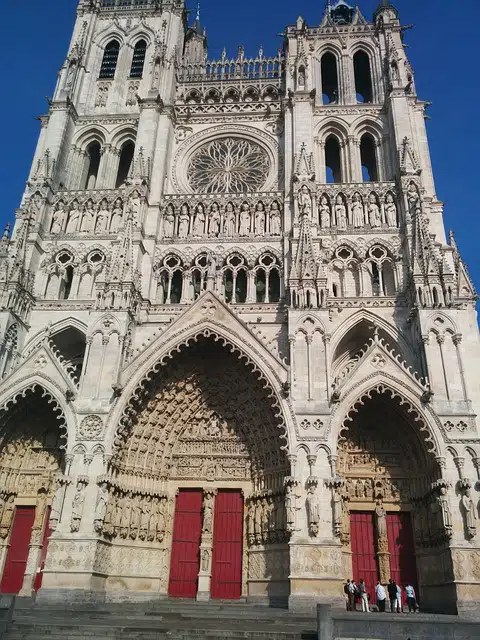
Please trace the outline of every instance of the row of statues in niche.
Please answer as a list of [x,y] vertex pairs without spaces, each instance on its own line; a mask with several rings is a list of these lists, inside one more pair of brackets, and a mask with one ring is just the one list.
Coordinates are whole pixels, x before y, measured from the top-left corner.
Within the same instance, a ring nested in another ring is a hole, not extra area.
[[94,520],[95,532],[109,538],[117,538],[162,543],[166,534],[169,506],[167,498],[147,495],[130,495],[116,490],[108,492],[105,485],[101,485],[96,505]]
[[263,493],[255,493],[252,497],[248,499],[247,536],[249,545],[262,545],[286,542],[288,540],[287,523],[286,496],[284,492],[274,492],[268,491]]
[[[393,193],[387,193],[382,202],[375,193],[370,193],[367,203],[357,191],[349,201],[344,194],[338,194],[332,204],[328,195],[322,194],[319,199],[318,208],[318,223],[322,229],[328,229],[334,227],[338,230],[347,230],[348,226],[361,229],[365,227],[380,228],[385,225],[392,229],[398,227],[398,211]],[[312,209],[313,205],[312,197],[308,188],[305,184],[298,193],[298,205],[300,216],[305,216],[312,220]]]
[[126,201],[119,197],[110,202],[105,197],[97,204],[90,198],[83,205],[76,199],[68,205],[61,198],[55,205],[52,215],[50,230],[51,234],[90,233],[115,233],[122,227],[126,217],[130,214],[134,214],[134,219],[138,219],[138,213],[140,209],[140,197],[138,192],[134,192]]
[[163,222],[163,238],[177,237],[183,239],[190,237],[204,238],[229,237],[280,236],[282,227],[280,203],[273,201],[267,208],[261,200],[254,206],[245,201],[238,208],[233,202],[229,202],[222,208],[216,201],[207,209],[202,202],[191,208],[187,203],[182,204],[179,209],[175,209],[173,204],[169,203],[164,211]]

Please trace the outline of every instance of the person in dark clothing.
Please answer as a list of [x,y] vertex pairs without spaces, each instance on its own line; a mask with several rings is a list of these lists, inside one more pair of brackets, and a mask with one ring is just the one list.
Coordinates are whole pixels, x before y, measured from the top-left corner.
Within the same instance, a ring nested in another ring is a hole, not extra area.
[[397,585],[395,581],[391,578],[390,577],[389,583],[387,588],[390,602],[390,609],[392,613],[395,612],[395,608],[397,597]]

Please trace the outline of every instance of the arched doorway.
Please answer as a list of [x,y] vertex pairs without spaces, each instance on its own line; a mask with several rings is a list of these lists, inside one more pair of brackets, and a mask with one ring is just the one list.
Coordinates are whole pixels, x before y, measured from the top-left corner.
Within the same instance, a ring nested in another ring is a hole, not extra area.
[[404,399],[387,387],[380,385],[357,402],[344,422],[338,444],[338,490],[344,494],[345,506],[341,537],[345,552],[351,559],[352,577],[357,581],[363,577],[373,603],[377,579],[386,585],[391,577],[400,585],[413,584],[420,599],[425,581],[422,575],[423,568],[434,560],[435,553],[448,542],[451,531],[448,526],[448,517],[438,509],[442,504],[439,499],[442,487],[441,470],[437,460],[431,451],[432,445],[425,436],[427,431],[420,417]]
[[60,429],[62,414],[48,393],[42,387],[37,386],[22,393],[9,409],[0,415],[0,568],[2,572],[0,593],[22,593],[26,595],[41,588],[43,565],[46,557],[48,540],[51,531],[50,522],[50,508],[56,489],[56,476],[63,468],[62,434]]
[[[105,517],[99,512],[96,529],[113,546],[128,546],[130,557],[149,557],[150,578],[144,580],[140,590],[157,590],[175,597],[220,598],[234,599],[243,596],[279,598],[288,596],[288,537],[285,507],[285,479],[290,472],[276,410],[264,381],[250,367],[218,342],[205,338],[200,338],[181,351],[149,381],[117,433],[114,456],[103,484]],[[123,572],[122,584],[138,590],[138,582],[113,563],[112,571]]]

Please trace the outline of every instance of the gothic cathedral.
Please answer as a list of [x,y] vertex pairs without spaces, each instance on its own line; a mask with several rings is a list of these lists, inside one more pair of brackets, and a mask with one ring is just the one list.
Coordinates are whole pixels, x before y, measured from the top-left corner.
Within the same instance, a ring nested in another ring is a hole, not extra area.
[[241,46],[234,58],[210,59],[199,15],[190,20],[184,0],[79,0],[73,37],[47,115],[42,117],[39,141],[13,231],[0,240],[0,592],[36,596],[41,601],[183,598],[264,601],[306,610],[318,602],[342,602],[345,578],[364,579],[371,594],[377,581],[415,585],[423,609],[455,613],[477,608],[480,597],[480,424],[480,351],[474,288],[451,233],[447,239],[433,180],[425,124],[426,103],[418,98],[397,9],[383,0],[371,20],[343,0],[329,1],[320,25],[309,27],[301,17],[285,29],[283,46],[275,56],[249,55]]

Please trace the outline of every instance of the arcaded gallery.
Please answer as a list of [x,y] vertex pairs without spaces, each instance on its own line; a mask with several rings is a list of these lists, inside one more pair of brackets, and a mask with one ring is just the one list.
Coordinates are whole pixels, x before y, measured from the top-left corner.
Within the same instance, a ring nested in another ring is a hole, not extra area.
[[312,27],[294,13],[276,55],[239,49],[211,59],[201,13],[188,12],[184,0],[79,0],[73,36],[47,113],[41,117],[39,140],[13,230],[0,240],[0,592],[37,597],[38,602],[176,598],[242,600],[307,609],[319,602],[343,603],[343,581],[363,578],[371,594],[377,581],[414,585],[423,609],[453,613],[470,611],[480,600],[479,484],[480,347],[475,306],[477,296],[452,234],[446,235],[431,168],[425,122],[426,103],[418,95],[398,10],[385,0],[371,17],[343,0],[331,1]]

